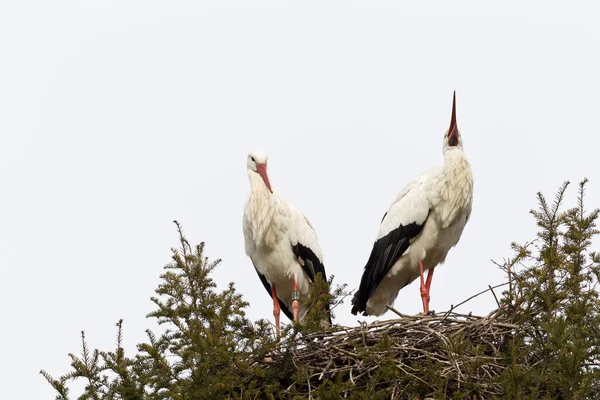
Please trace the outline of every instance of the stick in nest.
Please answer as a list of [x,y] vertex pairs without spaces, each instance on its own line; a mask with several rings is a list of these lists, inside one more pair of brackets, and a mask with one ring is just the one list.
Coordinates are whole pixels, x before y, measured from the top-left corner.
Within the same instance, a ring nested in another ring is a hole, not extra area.
[[[452,310],[490,290],[495,297],[493,289],[506,285],[506,283],[494,286],[472,296],[446,312],[441,314],[408,316],[388,305],[388,309],[400,318],[386,321],[377,321],[369,325],[360,320],[357,327],[336,327],[328,331],[309,334],[296,339],[296,346],[290,346],[293,363],[308,368],[308,378],[304,384],[296,383],[291,384],[302,396],[312,396],[316,387],[326,380],[345,379],[358,389],[366,387],[371,384],[375,371],[391,362],[397,369],[403,372],[397,379],[387,383],[391,394],[392,387],[396,394],[407,385],[405,377],[410,375],[415,380],[430,386],[429,378],[424,374],[422,365],[437,365],[437,373],[451,385],[461,385],[466,381],[477,387],[481,397],[501,396],[502,391],[495,379],[504,369],[501,348],[514,334],[517,327],[506,318],[508,314],[497,309],[484,316],[457,313]],[[273,362],[265,365],[269,368],[277,368],[277,361],[285,352],[271,354]],[[385,339],[386,346],[374,346]],[[319,341],[311,340],[318,337]]]

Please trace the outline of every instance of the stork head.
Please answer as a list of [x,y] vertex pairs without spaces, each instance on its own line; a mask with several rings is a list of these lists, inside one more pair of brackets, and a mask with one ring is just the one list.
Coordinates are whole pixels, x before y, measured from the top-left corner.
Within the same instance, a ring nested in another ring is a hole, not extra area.
[[255,173],[259,175],[262,179],[266,187],[271,193],[273,192],[271,187],[267,173],[267,165],[268,157],[266,153],[262,150],[254,150],[248,154],[247,161],[247,166],[249,173]]
[[457,126],[456,115],[456,97],[454,91],[452,109],[451,120],[449,128],[446,132],[444,138],[443,150],[445,151],[452,148],[458,148],[462,150],[463,144],[462,138],[459,131]]

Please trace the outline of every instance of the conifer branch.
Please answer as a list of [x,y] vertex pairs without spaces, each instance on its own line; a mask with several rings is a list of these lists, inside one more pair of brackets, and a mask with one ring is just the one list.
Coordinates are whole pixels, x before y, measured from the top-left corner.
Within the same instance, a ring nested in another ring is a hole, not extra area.
[[[146,316],[166,328],[160,334],[148,329],[134,356],[129,358],[125,352],[123,320],[117,322],[115,350],[107,352],[90,349],[82,331],[80,356],[71,355],[71,371],[56,379],[42,369],[40,373],[62,400],[69,399],[69,384],[82,377],[87,384],[79,399],[138,399],[142,400],[235,398],[239,399],[276,398],[482,398],[595,398],[600,396],[600,300],[597,289],[600,281],[600,254],[592,250],[592,244],[599,233],[596,226],[600,210],[587,211],[585,201],[587,178],[579,183],[576,206],[563,210],[569,181],[560,186],[551,205],[542,193],[537,194],[538,208],[530,211],[538,228],[537,238],[522,245],[512,242],[513,256],[495,264],[507,274],[507,282],[488,287],[441,314],[408,316],[389,306],[399,318],[367,324],[359,321],[359,327],[328,326],[328,314],[349,295],[344,284],[333,289],[333,275],[328,282],[318,274],[306,304],[309,310],[301,324],[284,326],[281,341],[276,341],[266,320],[251,322],[246,317],[247,304],[231,282],[220,290],[210,275],[222,260],[207,258],[204,241],[192,247],[185,237],[181,224],[175,221],[178,243],[151,299],[155,309]],[[499,307],[484,317],[455,311],[489,291]],[[494,290],[502,287],[501,296]]]

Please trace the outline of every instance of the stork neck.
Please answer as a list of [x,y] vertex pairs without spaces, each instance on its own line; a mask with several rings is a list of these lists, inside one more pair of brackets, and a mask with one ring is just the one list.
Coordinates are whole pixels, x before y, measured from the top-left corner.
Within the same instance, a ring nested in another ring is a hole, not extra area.
[[258,196],[265,197],[265,201],[269,200],[273,197],[272,194],[268,188],[260,175],[254,171],[248,170],[248,175],[250,182],[250,196]]
[[457,148],[454,148],[445,150],[444,157],[444,165],[441,173],[438,177],[437,184],[440,196],[439,212],[442,223],[442,228],[446,228],[467,210],[471,207],[473,188],[473,178],[469,162],[461,149]]
[[247,203],[247,213],[250,218],[252,234],[255,244],[259,247],[273,248],[281,238],[282,234],[285,230],[285,224],[283,224],[283,215],[285,211],[284,205],[277,195],[269,191],[261,177],[256,173],[252,171],[248,171],[248,175],[251,183],[250,194]]
[[451,148],[446,150],[444,154],[443,179],[447,184],[456,185],[460,185],[466,182],[472,182],[472,174],[470,165],[463,151],[459,148]]
[[463,164],[467,161],[464,152],[458,147],[452,147],[446,149],[444,153],[444,168],[452,168],[459,164]]

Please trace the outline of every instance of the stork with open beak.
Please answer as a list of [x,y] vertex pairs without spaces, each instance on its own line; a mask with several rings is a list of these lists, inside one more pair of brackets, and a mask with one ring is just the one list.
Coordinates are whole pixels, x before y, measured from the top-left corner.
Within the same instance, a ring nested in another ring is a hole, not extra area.
[[[424,314],[429,313],[430,289],[433,273],[436,266],[443,263],[450,249],[457,244],[471,213],[473,193],[473,178],[470,166],[463,150],[463,143],[456,119],[456,101],[454,93],[450,126],[444,137],[443,145],[444,165],[427,171],[415,180],[407,184],[394,201],[382,220],[378,234],[362,276],[359,289],[355,294],[352,301],[352,314],[358,314],[379,316],[387,312],[387,306],[392,306],[400,290],[420,276],[420,289]],[[425,280],[424,271],[429,271]]]
[[[301,321],[307,310],[305,306],[299,303],[299,299],[305,299],[309,296],[310,288],[319,272],[323,280],[327,280],[322,253],[315,231],[307,218],[290,203],[280,197],[273,191],[267,172],[267,154],[260,149],[250,153],[247,158],[247,171],[250,182],[250,193],[244,209],[243,226],[246,253],[250,258],[265,288],[273,300],[273,314],[275,318],[276,334],[280,336],[280,310],[292,321]],[[331,318],[327,307],[326,311],[331,325]]]

